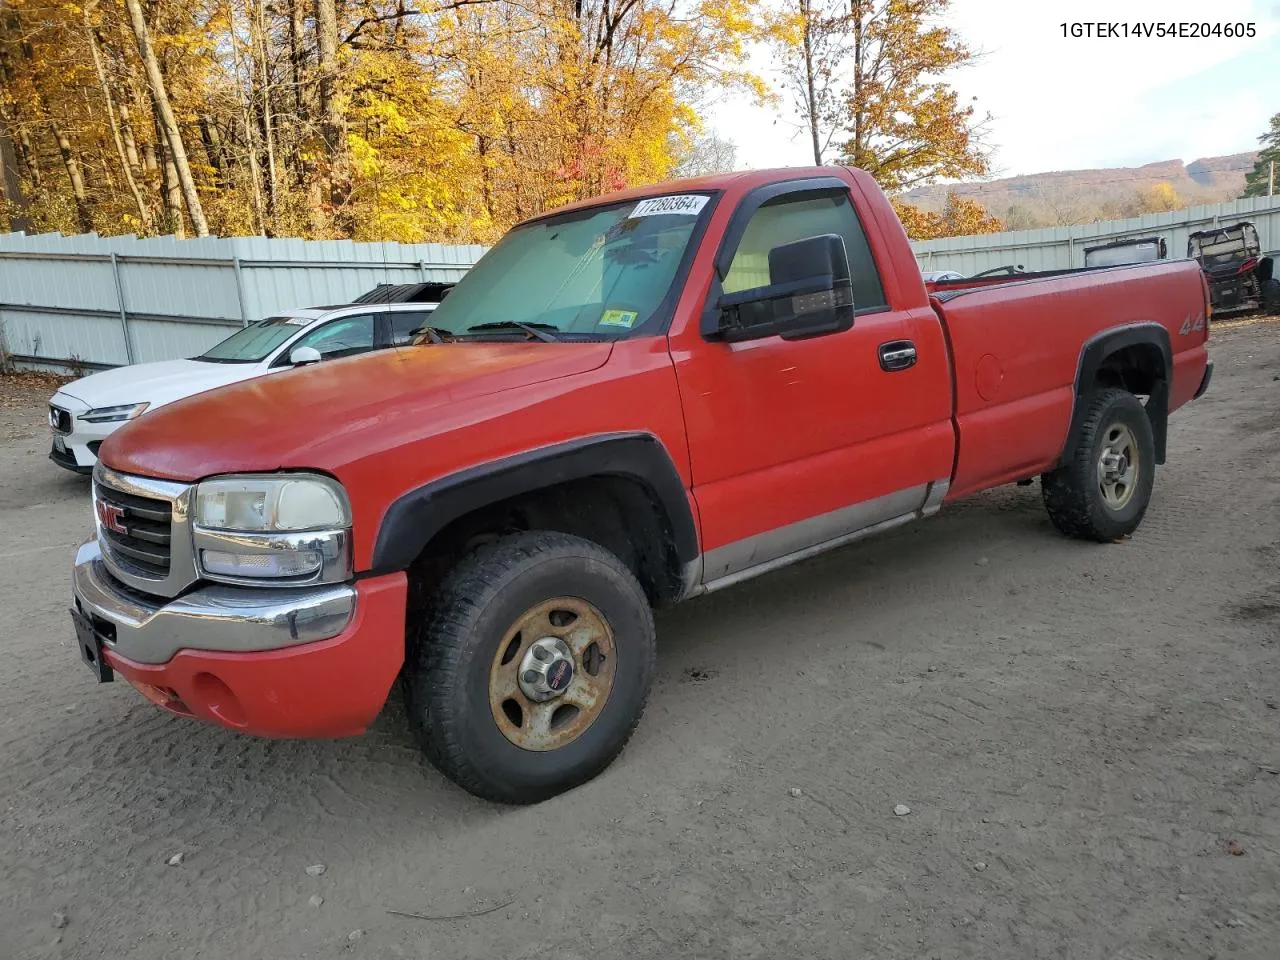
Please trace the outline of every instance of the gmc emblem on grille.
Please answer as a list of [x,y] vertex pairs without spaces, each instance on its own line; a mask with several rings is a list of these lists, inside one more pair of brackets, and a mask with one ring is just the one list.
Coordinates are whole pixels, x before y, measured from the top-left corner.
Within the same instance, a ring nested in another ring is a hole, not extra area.
[[98,518],[103,527],[118,534],[127,535],[128,530],[123,521],[124,511],[120,506],[99,500],[96,504],[96,510]]

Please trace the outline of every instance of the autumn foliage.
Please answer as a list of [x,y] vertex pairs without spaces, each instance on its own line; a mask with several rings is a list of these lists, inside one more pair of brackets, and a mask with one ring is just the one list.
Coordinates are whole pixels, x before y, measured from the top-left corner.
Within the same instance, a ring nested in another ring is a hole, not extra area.
[[[754,41],[768,40],[784,76],[783,90],[804,120],[817,161],[833,158],[869,170],[888,191],[989,172],[981,119],[940,76],[968,63],[973,54],[944,22],[947,0],[618,0],[195,0],[0,0],[0,229],[278,236],[487,243],[521,219],[569,201],[683,174],[733,167],[735,147],[703,124],[704,106],[731,89],[766,98],[763,83],[742,67]],[[978,204],[952,196],[940,214],[898,204],[913,237],[1000,229]]]
[[159,233],[257,234],[378,240],[488,242],[520,218],[560,203],[668,176],[700,133],[699,105],[718,90],[759,85],[738,67],[757,28],[753,0],[454,0],[426,6],[407,0],[0,0],[0,157],[6,173],[7,226],[35,230]]
[[1000,232],[1006,229],[1005,224],[998,218],[989,214],[979,202],[949,192],[942,213],[929,212],[893,197],[893,205],[909,237],[914,240],[925,240],[945,237],[974,235]]

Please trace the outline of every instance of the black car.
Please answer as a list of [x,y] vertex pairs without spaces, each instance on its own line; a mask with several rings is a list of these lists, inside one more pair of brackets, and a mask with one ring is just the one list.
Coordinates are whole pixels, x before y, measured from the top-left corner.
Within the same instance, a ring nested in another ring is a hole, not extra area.
[[1212,307],[1215,313],[1229,313],[1256,310],[1271,314],[1280,313],[1280,280],[1274,276],[1274,259],[1269,256],[1262,256],[1257,230],[1252,222],[1244,221],[1222,227],[1190,233],[1187,256],[1199,262],[1209,284]]
[[417,282],[400,284],[382,283],[356,298],[351,302],[364,304],[385,303],[440,303],[454,286],[453,282]]

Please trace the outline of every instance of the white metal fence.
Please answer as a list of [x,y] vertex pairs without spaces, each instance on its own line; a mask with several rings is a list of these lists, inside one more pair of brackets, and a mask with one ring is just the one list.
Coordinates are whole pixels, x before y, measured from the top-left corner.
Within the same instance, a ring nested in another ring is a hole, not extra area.
[[[380,283],[455,282],[483,254],[485,247],[254,238],[211,238],[193,239],[42,235],[0,235],[0,345],[21,365],[101,367],[190,356],[203,351],[240,325],[290,308],[347,302]],[[1121,237],[1165,236],[1171,258],[1184,256],[1189,232],[1243,219],[1255,222],[1264,252],[1280,251],[1280,197],[1250,199],[1119,221],[917,242],[912,245],[922,270],[950,269],[966,274],[1018,263],[1030,271],[1082,267],[1084,248]]]
[[1169,258],[1185,257],[1189,232],[1248,219],[1256,224],[1263,252],[1280,252],[1280,196],[1238,200],[1218,205],[1198,206],[1171,213],[1151,214],[1143,217],[1072,226],[1008,232],[916,242],[912,246],[922,270],[954,270],[966,275],[1010,264],[1022,264],[1028,271],[1064,269],[1084,266],[1083,252],[1086,248],[1117,239],[1159,235],[1167,240]]
[[0,235],[0,344],[20,365],[40,367],[109,366],[195,355],[228,335],[235,327],[291,308],[347,302],[381,283],[456,282],[484,251],[485,247],[257,238],[210,238],[190,239],[17,234]]

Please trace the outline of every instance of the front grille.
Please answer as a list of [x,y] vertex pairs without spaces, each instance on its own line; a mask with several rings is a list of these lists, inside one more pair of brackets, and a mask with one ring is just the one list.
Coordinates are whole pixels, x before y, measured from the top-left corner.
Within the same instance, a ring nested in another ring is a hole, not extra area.
[[97,484],[95,492],[100,534],[105,541],[104,545],[114,560],[123,568],[144,577],[166,578],[169,574],[171,559],[172,502],[138,496]]
[[72,418],[70,412],[54,405],[50,404],[49,409],[49,420],[51,428],[60,433],[65,434],[69,434],[72,429]]

